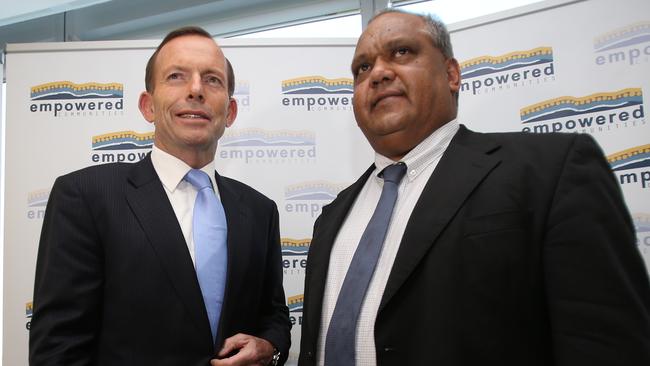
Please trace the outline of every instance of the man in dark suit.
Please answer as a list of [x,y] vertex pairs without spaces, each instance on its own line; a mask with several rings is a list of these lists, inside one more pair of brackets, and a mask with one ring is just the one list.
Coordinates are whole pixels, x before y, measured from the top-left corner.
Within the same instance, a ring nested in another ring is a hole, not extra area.
[[[217,174],[213,168],[218,139],[235,120],[237,107],[233,94],[234,76],[221,50],[208,33],[199,28],[189,27],[170,32],[148,62],[146,74],[146,91],[141,94],[139,106],[144,118],[155,125],[154,147],[151,154],[137,164],[112,164],[90,167],[58,178],[51,192],[41,236],[36,270],[33,319],[30,334],[30,365],[160,365],[179,366],[284,364],[290,344],[290,323],[283,290],[277,207],[274,202],[244,184]],[[197,189],[183,178],[191,170],[201,170],[216,192],[209,190],[208,198],[216,194],[225,212],[227,235],[223,242],[227,250],[226,280],[219,320],[211,325],[195,265],[197,243],[192,222]]]
[[[460,73],[444,24],[429,17],[395,11],[380,12],[359,38],[352,64],[354,79],[354,112],[359,126],[376,153],[375,162],[356,183],[341,192],[317,219],[308,257],[299,365],[630,365],[650,365],[650,288],[645,267],[635,245],[635,233],[620,190],[598,146],[589,135],[571,134],[474,133],[456,121]],[[406,175],[398,182],[397,197],[384,239],[371,244],[383,246],[366,289],[358,286],[361,271],[354,263],[363,263],[368,247],[357,257],[359,241],[372,227],[375,206],[385,198],[381,170],[402,163],[406,165]],[[350,304],[355,291],[363,291],[361,304]],[[348,315],[361,308],[354,323]]]

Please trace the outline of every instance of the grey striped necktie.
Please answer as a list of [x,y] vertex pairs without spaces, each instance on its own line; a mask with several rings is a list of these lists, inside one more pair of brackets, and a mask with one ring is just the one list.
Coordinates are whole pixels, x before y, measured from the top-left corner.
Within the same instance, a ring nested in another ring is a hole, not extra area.
[[380,174],[384,180],[383,188],[376,208],[361,238],[343,282],[329,326],[325,344],[325,366],[342,366],[355,365],[355,342],[357,323],[364,298],[377,263],[387,231],[397,197],[399,184],[406,171],[406,166],[403,162],[386,167]]

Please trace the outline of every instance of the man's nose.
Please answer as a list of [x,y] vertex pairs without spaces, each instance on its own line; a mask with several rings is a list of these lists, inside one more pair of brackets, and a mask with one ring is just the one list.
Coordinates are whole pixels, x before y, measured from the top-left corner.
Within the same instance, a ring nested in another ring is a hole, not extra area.
[[392,81],[394,79],[395,75],[394,71],[390,63],[380,58],[378,58],[375,62],[371,70],[371,75],[370,75],[373,86],[377,86],[381,83],[388,81]]
[[189,91],[188,98],[203,101],[204,97],[203,92],[204,92],[202,79],[200,75],[192,75],[192,76],[189,83]]

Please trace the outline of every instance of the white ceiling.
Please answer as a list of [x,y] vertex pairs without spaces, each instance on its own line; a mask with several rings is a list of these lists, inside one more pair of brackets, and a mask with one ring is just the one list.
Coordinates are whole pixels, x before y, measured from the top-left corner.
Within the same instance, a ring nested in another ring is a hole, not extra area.
[[0,14],[0,26],[21,22],[50,15],[81,8],[109,1],[111,0],[32,0],[28,1],[6,0],[0,0],[0,8],[2,11]]
[[109,0],[0,0],[0,49],[4,49],[6,43],[18,43],[64,41],[80,41],[130,39],[160,39],[171,29],[189,24],[201,26],[213,35],[222,37],[247,33],[256,30],[269,29],[290,23],[303,22],[307,20],[335,16],[359,10],[361,3],[385,3],[389,0]]

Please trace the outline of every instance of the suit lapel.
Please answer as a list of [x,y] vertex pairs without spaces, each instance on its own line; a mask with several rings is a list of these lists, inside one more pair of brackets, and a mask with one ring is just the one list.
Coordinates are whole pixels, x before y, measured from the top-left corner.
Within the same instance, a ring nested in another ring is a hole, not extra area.
[[380,311],[393,296],[429,250],[439,235],[457,212],[477,185],[499,164],[500,160],[488,154],[500,147],[484,135],[474,133],[461,126],[457,134],[453,139],[426,185],[419,199],[414,208],[407,225],[380,304]]
[[128,178],[129,184],[126,191],[126,199],[142,227],[169,278],[181,302],[185,305],[188,316],[198,328],[200,334],[210,334],[209,322],[194,267],[186,243],[174,212],[161,183],[152,165],[150,155],[138,163],[133,164],[133,168],[130,172]]
[[332,247],[341,226],[355,200],[369,176],[375,168],[374,163],[354,184],[342,191],[332,203],[324,207],[318,221],[317,233],[312,240],[310,247],[307,267],[305,300],[311,310],[306,315],[306,322],[312,325],[308,330],[303,327],[303,331],[310,332],[311,339],[316,339],[322,312],[322,303]]

